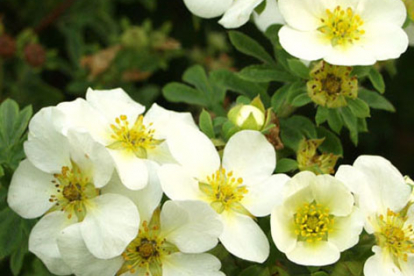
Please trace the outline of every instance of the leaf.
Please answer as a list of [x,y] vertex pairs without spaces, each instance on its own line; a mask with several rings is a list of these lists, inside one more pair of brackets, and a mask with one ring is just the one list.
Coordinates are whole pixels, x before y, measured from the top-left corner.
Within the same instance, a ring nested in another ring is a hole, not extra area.
[[287,62],[290,69],[292,73],[293,73],[297,76],[304,79],[309,79],[310,75],[310,69],[301,61],[297,59],[288,59]]
[[343,154],[343,150],[341,142],[339,138],[334,133],[323,127],[318,127],[317,130],[318,138],[325,138],[324,142],[321,144],[319,148],[322,152],[331,153],[342,156]]
[[348,105],[354,115],[359,118],[363,118],[370,117],[370,110],[368,104],[363,101],[363,100],[356,98],[357,99],[348,100]]
[[331,276],[362,276],[363,274],[363,262],[357,261],[349,261],[345,262],[339,262],[335,264],[333,271],[332,270]]
[[302,133],[308,138],[317,138],[317,134],[315,126],[311,120],[306,117],[297,115],[295,115],[287,119],[287,123],[292,127],[299,130]]
[[396,112],[395,108],[392,103],[387,100],[387,99],[376,92],[365,89],[363,89],[363,88],[359,90],[358,97],[367,103],[371,108],[383,110],[391,112]]
[[300,81],[293,83],[290,89],[289,90],[287,97],[287,101],[290,103],[293,103],[293,101],[297,96],[301,94],[306,93],[306,87],[304,82]]
[[329,109],[321,106],[318,106],[317,111],[315,117],[316,124],[319,126],[321,124],[328,120],[329,113]]
[[204,96],[202,92],[187,85],[179,83],[174,82],[166,85],[162,90],[164,97],[168,100],[172,102],[182,102],[190,104],[198,105],[203,106],[207,106],[208,104],[204,98]]
[[289,73],[285,71],[272,67],[268,65],[264,64],[265,65],[254,65],[243,68],[238,74],[242,79],[254,82],[273,82],[271,81],[280,82],[292,82],[297,80],[297,78]]
[[276,169],[276,173],[281,173],[290,172],[295,170],[298,168],[298,164],[296,160],[291,159],[287,158],[284,158],[277,161]]
[[342,118],[338,110],[339,109],[328,109],[328,124],[330,128],[334,131],[339,134],[342,128],[344,123]]
[[271,276],[268,268],[257,265],[252,265],[242,271],[238,276],[253,276],[251,275],[258,276]]
[[236,31],[230,31],[229,34],[230,40],[237,50],[245,54],[256,58],[264,62],[269,64],[274,65],[276,64],[274,60],[259,43],[250,37],[240,32]]
[[0,166],[0,179],[3,175],[4,177],[4,170],[2,166]]
[[8,207],[7,207],[0,211],[0,258],[3,258],[9,255],[20,246],[23,238],[23,233],[21,227],[21,221],[23,220]]
[[383,77],[380,72],[373,67],[372,67],[370,71],[368,76],[374,88],[382,94],[385,92],[385,85]]
[[343,107],[340,112],[344,122],[345,126],[349,129],[350,133],[350,137],[355,146],[357,146],[358,142],[358,121],[356,116],[354,115],[349,107]]
[[203,109],[200,115],[199,122],[200,130],[206,134],[210,139],[214,139],[215,137],[214,129],[211,117],[209,113],[205,110]]
[[275,56],[278,63],[279,64],[286,70],[290,70],[289,66],[288,65],[288,59],[294,58],[289,54],[287,53],[281,45],[280,43],[278,34],[280,29],[283,25],[273,25],[269,27],[268,28],[265,33],[266,37],[272,42]]
[[206,73],[202,66],[198,65],[196,65],[189,68],[184,72],[183,79],[186,82],[193,85],[194,86],[199,90],[203,92],[204,94],[205,99],[208,99],[212,97],[213,92],[208,80]]
[[352,75],[357,76],[359,79],[364,77],[368,76],[369,73],[372,67],[373,66],[355,66],[352,71]]
[[288,103],[287,102],[287,96],[290,89],[292,85],[291,84],[287,84],[278,89],[274,94],[271,99],[271,105],[273,109],[274,112],[279,116],[281,116],[281,112]]
[[10,260],[10,267],[12,272],[14,276],[18,276],[22,268],[24,259],[25,256],[28,251],[28,247],[27,240],[24,240],[21,244],[21,245],[17,247],[17,248],[12,254]]
[[300,107],[306,105],[312,102],[312,100],[308,95],[307,93],[304,93],[300,94],[294,98],[291,104],[293,105],[291,106]]
[[298,149],[300,142],[303,140],[304,136],[302,132],[297,128],[292,125],[285,119],[280,119],[280,136],[282,141],[285,146],[295,151],[295,153]]

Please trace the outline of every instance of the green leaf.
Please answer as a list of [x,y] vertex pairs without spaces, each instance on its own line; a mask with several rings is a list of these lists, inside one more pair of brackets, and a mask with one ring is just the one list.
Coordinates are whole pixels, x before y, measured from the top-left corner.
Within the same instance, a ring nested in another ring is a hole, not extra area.
[[0,258],[3,258],[9,255],[20,246],[23,238],[23,232],[21,228],[21,223],[22,219],[9,208],[7,207],[0,211]]
[[319,126],[321,124],[328,120],[329,113],[329,109],[321,106],[318,106],[317,111],[315,117],[316,124]]
[[229,34],[230,40],[237,50],[245,54],[256,58],[264,62],[269,64],[274,65],[276,64],[274,60],[259,43],[250,37],[240,32],[236,31],[230,31]]
[[300,94],[294,98],[291,104],[293,105],[291,106],[300,107],[306,105],[312,102],[312,100],[308,95],[307,93],[304,93]]
[[295,115],[287,119],[287,123],[292,127],[299,130],[302,133],[308,138],[317,138],[317,135],[316,128],[312,121],[306,117],[297,115]]
[[10,260],[10,267],[12,272],[14,276],[18,276],[22,268],[24,259],[25,256],[28,251],[28,247],[27,240],[24,240],[21,244],[21,245],[17,247],[17,248],[12,254]]
[[269,27],[268,28],[265,33],[266,37],[272,42],[275,56],[278,63],[279,64],[286,70],[290,70],[289,66],[288,65],[288,59],[294,58],[289,54],[287,53],[281,45],[280,43],[278,34],[280,29],[283,25],[273,25]]
[[356,116],[354,115],[349,107],[342,107],[340,111],[342,117],[345,125],[348,129],[350,132],[350,137],[355,146],[357,146],[358,142],[358,121]]
[[332,270],[331,276],[362,276],[363,274],[363,262],[357,261],[349,261],[345,262],[339,262],[335,264],[333,271]]
[[230,121],[226,121],[222,126],[222,132],[225,139],[227,140],[238,131],[241,130]]
[[293,100],[298,96],[301,94],[307,93],[306,92],[306,86],[304,82],[300,81],[293,83],[289,90],[287,97],[287,101],[290,103],[293,103]]
[[296,160],[291,159],[287,158],[284,158],[277,161],[276,169],[276,173],[281,173],[290,172],[295,170],[298,168],[298,164]]
[[280,119],[280,137],[284,145],[289,148],[295,151],[295,153],[298,149],[300,143],[303,139],[304,138],[304,134],[297,128],[289,123],[286,119]]
[[357,76],[359,79],[364,77],[368,76],[369,73],[372,67],[373,66],[355,66],[352,71],[352,75]]
[[387,100],[387,99],[376,92],[365,89],[360,89],[358,95],[358,97],[367,103],[371,108],[383,110],[391,112],[396,112],[395,108],[392,103]]
[[309,79],[310,75],[310,69],[301,61],[297,59],[288,59],[287,62],[290,69],[292,73],[293,73],[297,76],[304,79]]
[[196,65],[189,68],[184,72],[183,79],[186,82],[193,85],[194,86],[199,90],[203,92],[204,94],[205,99],[208,99],[212,97],[213,92],[208,80],[206,73],[202,66],[198,65]]
[[3,175],[4,177],[4,170],[2,166],[0,166],[0,179]]
[[210,115],[207,111],[203,109],[200,115],[199,122],[200,130],[206,134],[210,139],[214,139],[215,137],[215,135],[212,120]]
[[321,144],[319,148],[322,152],[331,153],[342,156],[343,154],[343,150],[341,142],[339,138],[334,133],[323,127],[318,127],[317,130],[318,138],[325,138],[324,142]]
[[382,94],[385,92],[385,84],[382,76],[380,72],[373,67],[372,67],[370,71],[368,76],[374,88]]
[[273,109],[274,112],[280,116],[283,109],[288,105],[287,100],[287,96],[292,85],[291,84],[287,84],[278,89],[274,94],[271,99],[271,105]]
[[238,74],[242,79],[254,82],[273,82],[271,81],[280,82],[292,82],[297,80],[297,78],[289,73],[285,71],[275,68],[265,64],[261,65],[254,65],[243,68]]
[[339,109],[328,109],[328,123],[329,127],[337,133],[339,134],[342,128],[344,123],[342,118],[338,110]]
[[363,118],[370,117],[370,110],[368,104],[363,101],[363,100],[356,98],[357,99],[348,100],[348,105],[354,115],[359,118]]
[[253,265],[243,270],[238,276],[253,276],[251,275],[258,276],[270,276],[269,268],[257,265]]
[[208,106],[208,102],[204,98],[204,96],[202,92],[187,85],[173,82],[166,85],[163,89],[163,94],[166,99],[172,102],[183,102],[189,104],[204,106]]

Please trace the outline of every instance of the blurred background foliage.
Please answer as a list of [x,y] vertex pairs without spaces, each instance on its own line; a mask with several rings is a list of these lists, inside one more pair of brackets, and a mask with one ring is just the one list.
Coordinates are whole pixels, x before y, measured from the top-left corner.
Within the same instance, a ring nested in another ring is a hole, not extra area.
[[[24,155],[22,145],[26,137],[25,129],[32,114],[41,108],[84,96],[87,88],[106,89],[121,87],[139,102],[148,106],[156,101],[167,108],[178,110],[191,110],[197,119],[203,106],[214,116],[224,116],[234,102],[249,104],[257,91],[268,109],[273,93],[282,86],[272,83],[269,87],[246,81],[244,87],[231,87],[232,74],[258,62],[254,58],[237,51],[231,43],[227,31],[217,24],[216,19],[202,20],[192,16],[186,9],[182,0],[169,1],[145,0],[0,0],[0,7],[0,224],[0,275],[50,275],[40,261],[27,252],[28,233],[35,222],[18,217],[6,205],[7,188],[13,172]],[[414,49],[410,48],[399,60],[375,65],[383,73],[386,89],[385,97],[394,105],[396,112],[391,113],[380,110],[371,110],[371,115],[368,119],[368,132],[360,133],[358,147],[353,144],[346,131],[339,132],[344,151],[339,163],[351,164],[360,154],[373,154],[385,156],[404,174],[414,175]],[[235,259],[219,247],[213,252],[223,260],[223,271],[230,275],[287,275],[283,263],[287,264],[285,257],[272,246],[272,255],[268,260],[269,266],[263,268]],[[190,106],[181,101],[174,88],[194,89],[181,83],[182,79],[191,85],[191,76],[205,80],[217,97],[204,105],[202,101]],[[372,241],[362,239],[357,253],[349,252],[343,256],[344,261],[326,270],[339,276],[344,271],[351,271],[353,275],[361,275],[359,264],[347,260],[347,255],[364,254]],[[250,22],[238,30],[258,41],[268,52],[272,52],[272,43]],[[290,264],[289,271],[296,271],[294,275],[327,275],[317,269],[310,270]],[[227,94],[218,84],[225,77],[230,90],[240,90],[248,97],[239,97],[235,94]],[[316,110],[313,104],[301,108],[297,114],[314,119]],[[203,131],[209,132],[210,113],[202,113],[200,121]],[[281,122],[282,141],[283,137],[283,124],[303,123],[303,119],[292,118]],[[268,218],[259,220],[264,230],[268,232]],[[232,42],[244,38],[232,33]],[[372,84],[367,81],[366,88],[373,89]],[[211,138],[215,137],[214,130],[211,130]],[[268,96],[265,91],[272,91]]]

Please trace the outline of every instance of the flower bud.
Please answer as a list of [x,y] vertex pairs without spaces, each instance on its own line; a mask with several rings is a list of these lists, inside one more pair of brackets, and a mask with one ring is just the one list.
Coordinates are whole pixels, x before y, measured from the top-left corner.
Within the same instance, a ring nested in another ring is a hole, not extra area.
[[300,144],[297,153],[298,168],[302,171],[310,171],[316,174],[331,174],[335,173],[334,168],[339,157],[340,156],[329,153],[324,153],[319,155],[317,151],[318,147],[323,143],[324,139],[312,139],[308,140],[304,139]]
[[13,56],[15,54],[16,50],[16,43],[14,39],[10,36],[6,34],[4,34],[0,36],[0,57],[5,58],[9,58]]
[[40,44],[34,43],[30,43],[25,46],[24,51],[24,55],[26,60],[28,64],[34,67],[39,67],[43,65],[45,63],[46,59],[46,53],[44,49]]
[[237,105],[230,110],[228,116],[231,122],[242,129],[246,129],[259,130],[263,127],[265,120],[265,114],[258,108],[254,106],[250,105],[244,105],[240,104],[242,105]]

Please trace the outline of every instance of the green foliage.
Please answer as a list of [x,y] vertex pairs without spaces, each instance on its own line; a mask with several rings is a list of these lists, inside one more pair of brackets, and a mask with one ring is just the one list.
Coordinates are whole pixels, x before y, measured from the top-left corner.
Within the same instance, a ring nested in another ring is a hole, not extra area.
[[385,94],[385,84],[382,75],[376,69],[372,67],[369,72],[368,75],[369,79],[376,90],[383,94],[384,92]]

